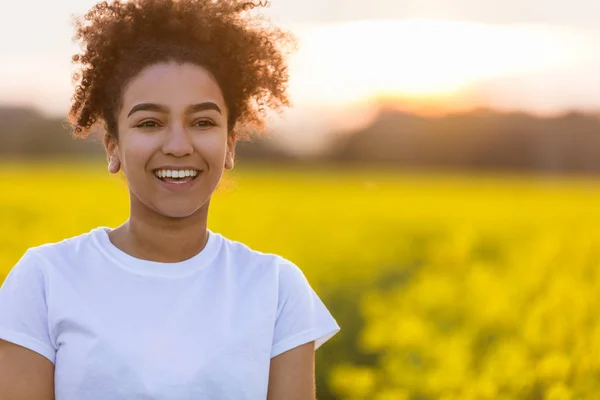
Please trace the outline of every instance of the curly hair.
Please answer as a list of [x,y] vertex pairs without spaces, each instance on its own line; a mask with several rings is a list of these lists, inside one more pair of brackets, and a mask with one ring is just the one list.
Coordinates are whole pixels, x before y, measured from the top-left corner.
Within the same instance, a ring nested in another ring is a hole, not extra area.
[[117,116],[122,104],[123,91],[129,81],[145,67],[160,62],[190,62],[205,68],[214,76],[223,94],[228,111],[228,133],[240,137],[239,126],[263,127],[267,108],[276,111],[290,104],[287,93],[288,73],[285,53],[295,47],[295,39],[291,34],[269,25],[264,17],[250,15],[251,9],[268,6],[267,2],[250,0],[135,0],[126,2],[117,0],[111,3],[103,2],[96,5],[82,18],[75,19],[76,34],[73,40],[81,43],[82,52],[73,56],[73,62],[80,67],[72,76],[75,89],[68,116],[75,137],[86,137],[97,121],[104,122],[105,135],[118,138]]

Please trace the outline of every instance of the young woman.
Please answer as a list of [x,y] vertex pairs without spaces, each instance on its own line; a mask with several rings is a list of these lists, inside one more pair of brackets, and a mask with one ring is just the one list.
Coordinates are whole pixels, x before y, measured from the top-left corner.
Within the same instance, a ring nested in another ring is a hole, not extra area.
[[264,110],[286,106],[287,69],[281,45],[288,42],[288,35],[249,14],[252,8],[263,5],[252,1],[224,0],[137,0],[98,4],[77,23],[77,35],[84,47],[73,60],[80,64],[70,115],[75,134],[83,137],[102,122],[110,173],[124,172],[130,192],[130,217],[117,229],[99,228],[74,238],[29,249],[7,277],[0,291],[0,399],[9,400],[257,399],[314,400],[314,351],[340,329],[296,265],[277,255],[259,253],[206,228],[210,199],[225,169],[233,169],[235,144],[245,127],[261,125]]

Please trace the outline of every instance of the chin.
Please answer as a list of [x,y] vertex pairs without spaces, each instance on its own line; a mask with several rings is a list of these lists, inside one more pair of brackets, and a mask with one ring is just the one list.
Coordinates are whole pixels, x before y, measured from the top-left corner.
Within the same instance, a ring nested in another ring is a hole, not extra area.
[[174,211],[168,210],[170,211],[159,211],[160,214],[165,217],[172,219],[182,219],[190,217],[194,215],[195,213],[194,211],[190,212],[186,212],[181,210]]
[[172,202],[168,204],[158,205],[155,207],[155,211],[164,216],[170,218],[186,218],[197,214],[201,211],[202,207],[198,207],[198,204],[178,204]]

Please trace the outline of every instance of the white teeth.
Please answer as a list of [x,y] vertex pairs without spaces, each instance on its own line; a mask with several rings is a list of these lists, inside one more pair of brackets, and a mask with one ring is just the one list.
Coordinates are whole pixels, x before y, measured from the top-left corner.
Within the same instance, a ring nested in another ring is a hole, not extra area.
[[177,178],[192,177],[196,177],[198,172],[199,171],[193,170],[156,170],[155,173],[156,176],[162,179],[163,178],[169,177]]

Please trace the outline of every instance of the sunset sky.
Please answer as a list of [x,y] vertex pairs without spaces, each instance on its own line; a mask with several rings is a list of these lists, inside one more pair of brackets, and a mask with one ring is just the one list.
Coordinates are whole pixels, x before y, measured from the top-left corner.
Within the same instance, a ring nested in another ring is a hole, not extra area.
[[[596,0],[528,2],[517,0],[410,0],[371,0],[367,3],[349,0],[273,0],[268,14],[277,22],[292,30],[300,39],[300,50],[291,59],[291,93],[295,107],[288,119],[305,120],[306,114],[325,109],[332,124],[346,119],[348,109],[368,111],[367,106],[382,98],[405,108],[423,111],[460,109],[481,106],[549,113],[574,108],[600,111],[600,81],[596,76],[600,70],[600,3]],[[3,6],[0,15],[0,103],[32,104],[47,113],[64,114],[71,96],[70,57],[77,49],[71,42],[70,15],[84,13],[95,1],[85,0],[35,1],[9,2]]]

